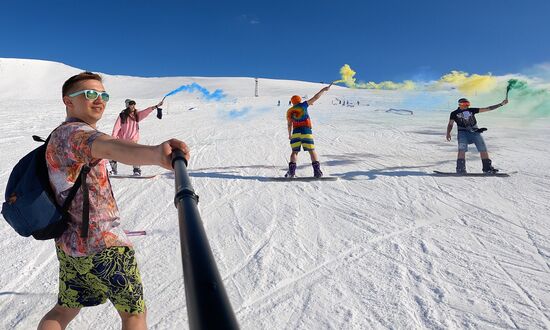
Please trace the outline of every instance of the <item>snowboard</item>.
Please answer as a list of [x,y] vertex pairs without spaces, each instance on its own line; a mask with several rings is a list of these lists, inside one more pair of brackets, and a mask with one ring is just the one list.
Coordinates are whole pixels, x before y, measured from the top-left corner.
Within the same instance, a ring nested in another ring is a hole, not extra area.
[[298,181],[306,182],[315,181],[334,181],[338,180],[338,177],[330,176],[325,176],[320,178],[312,177],[273,177],[267,178],[264,180],[269,181],[277,181],[281,182]]
[[156,177],[158,175],[154,174],[156,175],[143,175],[139,176],[135,175],[109,175],[109,178],[122,179],[122,178],[137,179],[151,179]]
[[461,174],[454,172],[445,172],[434,170],[435,175],[438,176],[462,177],[509,177],[511,173],[512,174],[517,172],[504,173],[506,172],[488,173],[467,173]]
[[125,230],[124,231],[127,236],[141,236],[146,235],[146,231],[142,230],[133,231]]

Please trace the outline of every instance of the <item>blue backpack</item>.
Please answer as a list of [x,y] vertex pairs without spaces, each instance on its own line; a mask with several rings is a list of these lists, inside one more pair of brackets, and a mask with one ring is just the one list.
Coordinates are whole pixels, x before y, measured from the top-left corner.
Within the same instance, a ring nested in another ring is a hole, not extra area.
[[33,135],[33,139],[44,143],[26,155],[16,164],[11,173],[6,187],[5,198],[1,212],[6,221],[12,226],[19,235],[27,237],[31,235],[37,240],[45,240],[59,237],[67,229],[69,221],[68,210],[79,188],[82,187],[83,195],[83,212],[82,237],[87,237],[89,222],[89,202],[88,187],[86,183],[86,177],[91,167],[85,164],[62,206],[57,204],[54,192],[50,184],[45,155],[50,136],[45,141],[40,137]]

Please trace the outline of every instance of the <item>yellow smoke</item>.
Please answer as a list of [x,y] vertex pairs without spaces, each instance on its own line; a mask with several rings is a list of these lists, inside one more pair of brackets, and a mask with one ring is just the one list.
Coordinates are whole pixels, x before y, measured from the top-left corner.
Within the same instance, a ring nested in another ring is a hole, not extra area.
[[355,79],[354,77],[356,73],[348,64],[346,64],[340,69],[340,73],[341,79],[333,82],[334,83],[345,83],[346,85],[347,86],[351,88],[355,88]]
[[[453,71],[443,76],[437,81],[425,86],[429,89],[436,90],[444,88],[450,84],[458,89],[462,93],[466,95],[472,95],[476,93],[485,93],[494,90],[497,86],[497,79],[490,75],[469,74],[462,71]],[[392,90],[414,90],[418,88],[416,83],[411,80],[406,80],[400,83],[389,81],[383,81],[379,83],[373,82],[357,82],[355,77],[356,73],[347,63],[340,70],[341,79],[332,83],[344,83],[348,88],[365,89]]]
[[366,88],[373,89],[395,90],[413,90],[416,88],[416,84],[412,81],[411,80],[407,80],[401,83],[396,83],[392,81],[385,81],[378,83],[370,82],[365,85],[369,86]]
[[460,71],[451,71],[450,73],[443,76],[441,78],[436,85],[440,85],[446,83],[454,85],[457,88],[463,93],[467,95],[472,95],[477,92],[482,93],[488,92],[492,90],[496,87],[497,83],[496,79],[490,75],[481,75],[475,74],[469,75],[468,73]]
[[354,77],[356,73],[348,64],[345,64],[340,70],[341,79],[333,82],[334,83],[344,83],[347,87],[351,88],[364,89],[374,89],[397,90],[412,90],[416,88],[416,84],[411,80],[407,80],[401,83],[397,83],[392,81],[385,81],[378,83],[372,82],[362,83],[356,83],[356,79]]

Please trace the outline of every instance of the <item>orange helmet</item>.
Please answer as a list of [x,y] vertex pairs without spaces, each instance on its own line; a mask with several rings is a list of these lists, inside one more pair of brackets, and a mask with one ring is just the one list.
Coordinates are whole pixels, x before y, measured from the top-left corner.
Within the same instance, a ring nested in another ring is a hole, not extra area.
[[290,100],[293,105],[295,105],[301,103],[302,100],[300,96],[296,95],[295,95],[293,96],[292,96]]

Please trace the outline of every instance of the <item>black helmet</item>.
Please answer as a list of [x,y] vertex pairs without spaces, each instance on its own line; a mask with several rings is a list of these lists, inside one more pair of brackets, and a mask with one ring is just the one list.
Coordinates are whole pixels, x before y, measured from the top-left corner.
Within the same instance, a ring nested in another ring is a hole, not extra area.
[[126,107],[128,107],[128,106],[133,104],[134,106],[136,103],[134,100],[130,99],[126,99],[125,102]]

